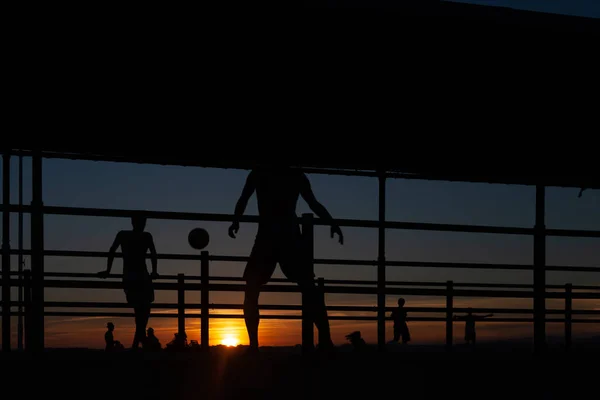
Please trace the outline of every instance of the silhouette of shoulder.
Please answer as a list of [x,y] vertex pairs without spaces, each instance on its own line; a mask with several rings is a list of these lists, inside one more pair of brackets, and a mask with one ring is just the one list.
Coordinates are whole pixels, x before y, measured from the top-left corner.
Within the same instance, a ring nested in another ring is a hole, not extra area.
[[150,232],[145,231],[143,232],[139,232],[139,233],[132,230],[122,230],[117,233],[118,238],[122,241],[129,241],[134,240],[138,241],[141,240],[145,241],[152,240],[152,236]]

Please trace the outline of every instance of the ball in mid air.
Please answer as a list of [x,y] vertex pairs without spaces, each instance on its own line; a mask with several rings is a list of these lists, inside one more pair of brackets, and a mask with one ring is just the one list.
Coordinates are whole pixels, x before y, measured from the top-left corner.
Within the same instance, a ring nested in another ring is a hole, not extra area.
[[193,228],[188,235],[188,242],[192,248],[200,250],[205,248],[209,244],[210,238],[208,233],[205,229],[201,228]]

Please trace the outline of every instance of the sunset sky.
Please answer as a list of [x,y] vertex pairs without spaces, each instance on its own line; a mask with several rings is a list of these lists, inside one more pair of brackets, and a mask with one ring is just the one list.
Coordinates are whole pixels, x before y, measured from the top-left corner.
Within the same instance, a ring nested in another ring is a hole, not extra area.
[[[62,160],[44,160],[44,205],[222,213],[232,213],[248,171]],[[388,180],[387,219],[394,221],[501,225],[520,227],[533,227],[535,192],[533,187],[406,180]],[[515,263],[533,263],[533,241],[531,237],[488,234],[449,233],[389,230],[387,234],[387,256],[389,260]],[[187,243],[187,233],[196,226],[206,228],[212,236],[208,251],[220,255],[248,255],[256,232],[255,224],[242,224],[237,240],[227,236],[228,223],[219,223],[148,220],[147,228],[153,235],[159,253],[196,253]],[[45,216],[45,245],[47,249],[107,251],[117,231],[131,228],[128,218]],[[309,175],[315,194],[336,218],[377,219],[377,180],[373,178]],[[134,320],[127,318],[48,318],[46,322],[46,346],[102,347],[106,322],[111,320],[116,324],[115,338],[130,346]],[[549,188],[547,192],[547,228],[600,230],[600,193],[592,190],[585,191],[582,198],[578,198],[578,189]],[[526,272],[388,267],[388,280],[532,283],[532,273]],[[346,242],[343,246],[331,238],[327,227],[316,227],[315,254],[317,258],[359,259],[372,260],[377,258],[377,229],[343,228]],[[548,238],[547,263],[552,265],[600,266],[598,239]],[[260,331],[261,345],[293,345],[301,342],[300,320],[262,320]],[[50,301],[125,301],[122,290],[46,289],[46,299]],[[47,272],[96,272],[105,269],[106,259],[46,257],[45,266]],[[247,344],[245,327],[241,319],[211,319],[211,345],[226,342]],[[531,337],[532,325],[486,323],[477,326],[480,340]],[[376,279],[376,267],[316,265],[316,274],[327,279]],[[368,342],[376,343],[376,322],[332,321],[333,341],[339,345],[346,343],[344,335],[359,329]],[[444,323],[411,322],[410,326],[414,344],[444,343]],[[530,300],[459,298],[454,301],[456,307],[532,307]],[[559,273],[549,272],[548,284],[600,284],[598,273]],[[198,275],[200,270],[197,262],[159,260],[158,273]],[[176,318],[151,318],[150,324],[163,344],[171,340],[177,328]],[[327,295],[327,305],[377,305],[375,296],[346,295]],[[241,277],[244,264],[212,262],[210,275]],[[261,296],[261,304],[299,304],[300,295],[266,293]],[[444,306],[444,299],[406,296],[406,307]],[[18,203],[18,158],[11,157],[11,202]],[[211,303],[242,303],[243,293],[211,293]],[[31,202],[31,159],[24,158],[24,203]],[[574,338],[600,333],[600,328],[589,325],[574,325]],[[199,339],[199,319],[187,320],[188,339]],[[18,248],[17,213],[11,216],[11,248]],[[176,293],[157,291],[156,301],[175,303]],[[600,301],[574,301],[574,308],[600,308]],[[560,337],[563,329],[560,324],[548,324],[548,333]],[[24,247],[29,249],[29,216],[25,215]],[[457,321],[455,328],[456,342],[461,343],[464,324]],[[200,302],[200,293],[187,293],[186,301]],[[246,214],[256,214],[256,200],[253,196]],[[121,273],[121,259],[116,259],[113,272]],[[297,213],[310,211],[301,199]],[[548,308],[563,308],[560,302],[548,302]],[[392,325],[388,322],[386,339],[392,339]],[[13,344],[16,348],[16,322],[13,318]],[[393,306],[398,298],[389,296],[386,304]],[[12,256],[12,269],[17,269],[17,256]],[[278,267],[274,277],[283,277]],[[156,310],[175,314],[176,310]]]

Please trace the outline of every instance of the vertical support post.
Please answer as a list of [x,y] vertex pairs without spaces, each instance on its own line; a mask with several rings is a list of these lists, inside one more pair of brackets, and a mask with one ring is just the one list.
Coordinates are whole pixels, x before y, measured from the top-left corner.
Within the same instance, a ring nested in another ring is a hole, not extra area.
[[31,334],[32,330],[31,325],[31,270],[25,270],[23,275],[24,297],[24,311],[25,333],[25,347],[26,351],[31,350]]
[[534,354],[540,354],[544,352],[546,344],[545,319],[545,288],[546,284],[545,269],[546,258],[545,227],[545,186],[539,183],[536,187],[536,214],[534,232],[534,270],[533,274],[534,292]]
[[185,277],[183,273],[179,273],[178,276],[178,331],[179,337],[183,337],[183,334],[185,334],[185,289],[184,284],[185,286]]
[[325,282],[324,278],[320,277],[317,280],[317,287],[319,295],[320,297],[321,295],[323,304],[325,304],[325,298],[324,300],[325,294]]
[[36,151],[32,158],[32,192],[31,215],[31,247],[32,251],[31,262],[31,322],[29,327],[31,335],[31,339],[30,344],[33,351],[43,351],[44,347],[44,284],[43,280],[44,270],[44,238],[43,215],[42,186],[42,158],[40,152]]
[[10,204],[10,152],[7,148],[3,155],[3,202],[2,247],[2,339],[2,350],[8,352],[11,346],[11,283],[11,278],[10,274],[11,270],[10,261],[10,212],[9,208]]
[[446,298],[446,350],[451,352],[453,344],[453,295],[453,281],[447,281]]
[[202,251],[201,254],[201,322],[201,347],[204,351],[209,349],[209,251]]
[[565,350],[568,351],[571,349],[572,341],[572,284],[566,284],[565,287]]
[[[306,261],[309,265],[306,266],[312,271],[311,275],[314,275],[314,218],[312,213],[304,213],[302,216],[302,234]],[[311,352],[314,348],[314,336],[313,319],[309,307],[310,307],[309,302],[305,293],[302,293],[302,348],[303,352]]]
[[378,351],[385,351],[385,332],[386,284],[386,257],[385,253],[386,235],[385,223],[386,207],[386,180],[385,171],[380,171],[379,178],[379,196],[378,194],[379,205],[378,253],[377,278],[377,335]]
[[18,247],[19,251],[18,256],[18,280],[19,284],[18,291],[18,300],[20,304],[18,308],[18,331],[17,335],[18,349],[23,350],[23,305],[22,307],[23,299],[23,286],[24,282],[23,271],[24,262],[23,257],[23,212],[22,208],[23,204],[23,161],[22,150],[19,150],[19,186],[18,201],[19,205],[18,222]]

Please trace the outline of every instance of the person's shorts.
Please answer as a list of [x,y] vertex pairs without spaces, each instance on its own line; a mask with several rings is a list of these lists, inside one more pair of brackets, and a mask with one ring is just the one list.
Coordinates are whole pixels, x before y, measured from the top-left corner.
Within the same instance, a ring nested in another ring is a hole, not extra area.
[[403,342],[409,342],[411,339],[410,332],[406,323],[404,323],[399,326],[395,326],[394,329],[394,335],[397,337],[401,337]]
[[137,280],[124,280],[123,284],[126,297],[127,303],[134,307],[139,306],[149,305],[154,302],[154,290],[152,282],[149,277]]
[[256,285],[262,285],[267,283],[272,276],[278,263],[286,278],[295,283],[299,283],[312,281],[315,276],[309,256],[311,257],[306,250],[307,248],[299,231],[292,234],[272,235],[274,234],[264,234],[259,231],[250,255],[250,259],[246,266],[243,277],[249,283]]

